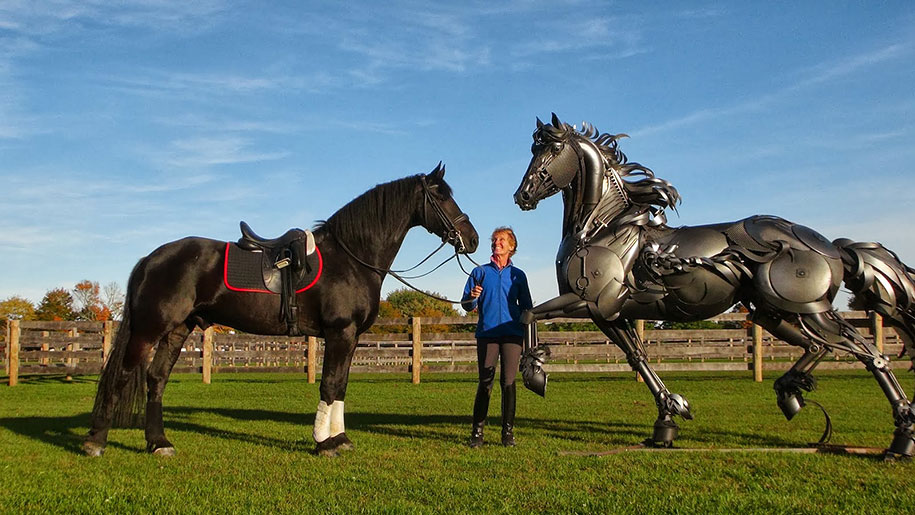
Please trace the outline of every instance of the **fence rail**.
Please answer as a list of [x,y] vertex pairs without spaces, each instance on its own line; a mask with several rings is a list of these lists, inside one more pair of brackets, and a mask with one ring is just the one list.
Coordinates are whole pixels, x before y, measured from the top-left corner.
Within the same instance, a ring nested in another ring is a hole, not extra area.
[[[651,365],[658,371],[689,371],[736,370],[750,371],[755,380],[762,381],[763,370],[785,370],[803,353],[802,349],[788,345],[748,322],[745,314],[728,313],[709,320],[737,322],[746,327],[739,329],[711,329],[665,330],[645,329],[643,322],[637,320],[636,329],[642,336]],[[413,383],[419,383],[423,371],[471,372],[476,370],[476,350],[473,332],[441,332],[442,327],[474,326],[476,317],[381,318],[375,323],[376,330],[404,330],[408,332],[370,332],[362,335],[353,360],[352,372],[411,373]],[[104,367],[118,326],[117,322],[49,322],[9,320],[4,343],[5,371],[10,385],[15,385],[22,374],[97,374]],[[293,337],[222,333],[210,330],[193,333],[186,341],[174,370],[178,372],[199,372],[208,384],[213,373],[262,371],[306,373],[309,382],[315,382],[322,363],[324,341],[313,337]],[[557,319],[541,325],[540,342],[551,346],[552,358],[546,368],[548,372],[615,372],[630,371],[623,352],[599,331],[551,331],[555,323],[583,321],[579,319]],[[880,315],[857,311],[842,314],[884,353],[894,357],[902,348],[902,341],[891,327],[884,327]],[[819,368],[846,368],[859,366],[852,357],[838,353],[820,364]]]

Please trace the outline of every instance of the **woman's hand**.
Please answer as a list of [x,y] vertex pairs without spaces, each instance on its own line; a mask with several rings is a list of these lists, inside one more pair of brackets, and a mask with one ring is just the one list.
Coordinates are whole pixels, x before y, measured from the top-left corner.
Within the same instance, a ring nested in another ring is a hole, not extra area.
[[476,299],[480,296],[483,289],[482,286],[478,284],[474,286],[470,292],[470,296],[472,299]]

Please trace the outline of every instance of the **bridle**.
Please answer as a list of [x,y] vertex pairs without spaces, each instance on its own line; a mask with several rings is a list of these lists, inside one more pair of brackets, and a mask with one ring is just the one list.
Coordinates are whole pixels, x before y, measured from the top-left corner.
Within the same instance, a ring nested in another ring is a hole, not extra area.
[[[433,233],[429,226],[427,213],[430,205],[434,214],[444,229],[442,237],[443,246],[446,243],[453,245],[458,253],[466,249],[460,232],[457,228],[457,224],[470,219],[466,213],[461,212],[453,218],[450,218],[444,210],[440,202],[433,194],[425,176],[421,176],[420,179],[424,194],[422,215],[423,219],[422,225],[431,233]],[[441,247],[435,251],[436,253]]]

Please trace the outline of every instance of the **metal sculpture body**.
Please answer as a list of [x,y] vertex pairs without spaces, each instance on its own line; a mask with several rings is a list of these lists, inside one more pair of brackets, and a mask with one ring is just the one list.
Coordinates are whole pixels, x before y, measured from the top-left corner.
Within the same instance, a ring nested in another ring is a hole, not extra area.
[[887,455],[911,456],[915,450],[915,409],[891,371],[887,359],[832,308],[832,301],[842,282],[866,308],[878,312],[898,330],[910,355],[915,356],[915,272],[879,243],[857,243],[844,238],[831,242],[809,228],[772,216],[755,216],[740,221],[701,226],[672,228],[667,225],[664,208],[675,208],[680,196],[672,185],[638,163],[629,163],[618,147],[619,135],[602,134],[586,123],[580,131],[553,116],[550,125],[537,120],[530,165],[513,199],[523,210],[532,210],[543,199],[561,191],[564,204],[563,233],[556,260],[560,296],[533,308],[524,318],[525,323],[555,317],[589,317],[624,352],[632,369],[640,373],[655,399],[659,413],[648,444],[670,447],[679,429],[673,417],[692,418],[687,400],[670,392],[648,363],[643,345],[629,321],[637,319],[681,321],[697,321],[719,314],[739,302],[748,307],[753,321],[788,343],[804,349],[804,354],[775,384],[778,406],[789,420],[804,407],[803,392],[814,389],[813,369],[829,351],[850,352],[872,373],[890,403],[896,428]]
[[[351,362],[360,336],[377,318],[382,282],[410,228],[420,225],[455,247],[455,252],[472,253],[478,246],[478,234],[454,200],[450,186],[444,180],[444,168],[440,165],[432,173],[416,175],[376,186],[347,204],[315,229],[313,238],[323,256],[323,275],[310,289],[296,293],[297,316],[292,323],[280,314],[281,295],[235,291],[227,288],[223,274],[226,261],[226,242],[202,238],[186,238],[163,245],[139,262],[130,276],[125,303],[125,315],[99,384],[89,435],[83,445],[85,453],[95,456],[103,454],[112,422],[122,414],[129,420],[134,406],[145,407],[145,427],[148,452],[169,455],[175,452],[164,431],[162,413],[163,391],[186,339],[193,329],[221,323],[249,333],[268,335],[292,334],[324,337],[325,347],[320,393],[313,434],[318,454],[332,455],[353,445],[344,431],[344,401]],[[148,396],[138,396],[136,386],[148,385]]]

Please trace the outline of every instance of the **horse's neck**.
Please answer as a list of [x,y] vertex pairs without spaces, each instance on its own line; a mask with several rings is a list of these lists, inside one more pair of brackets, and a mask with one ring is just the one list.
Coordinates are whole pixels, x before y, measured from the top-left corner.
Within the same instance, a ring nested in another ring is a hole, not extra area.
[[415,222],[419,201],[414,199],[411,205],[390,206],[386,209],[382,209],[374,213],[372,217],[361,224],[364,234],[360,237],[347,236],[334,228],[333,224],[326,224],[321,229],[328,231],[332,236],[332,240],[336,240],[345,247],[346,254],[353,254],[357,259],[380,269],[389,269],[401,247],[409,230],[419,224]]
[[628,204],[618,185],[613,183],[606,175],[602,165],[586,159],[586,168],[577,175],[570,186],[563,191],[564,210],[563,233],[564,237],[578,232],[586,237],[591,237],[610,223],[614,219],[626,211]]
[[[389,269],[393,263],[402,245],[409,230],[417,224],[410,223],[413,217],[395,216],[379,219],[379,225],[384,228],[378,231],[377,237],[369,239],[369,242],[358,251],[358,255],[365,256],[369,259],[374,258],[378,260],[374,264],[380,268]],[[397,214],[412,213],[412,210],[406,210]]]

